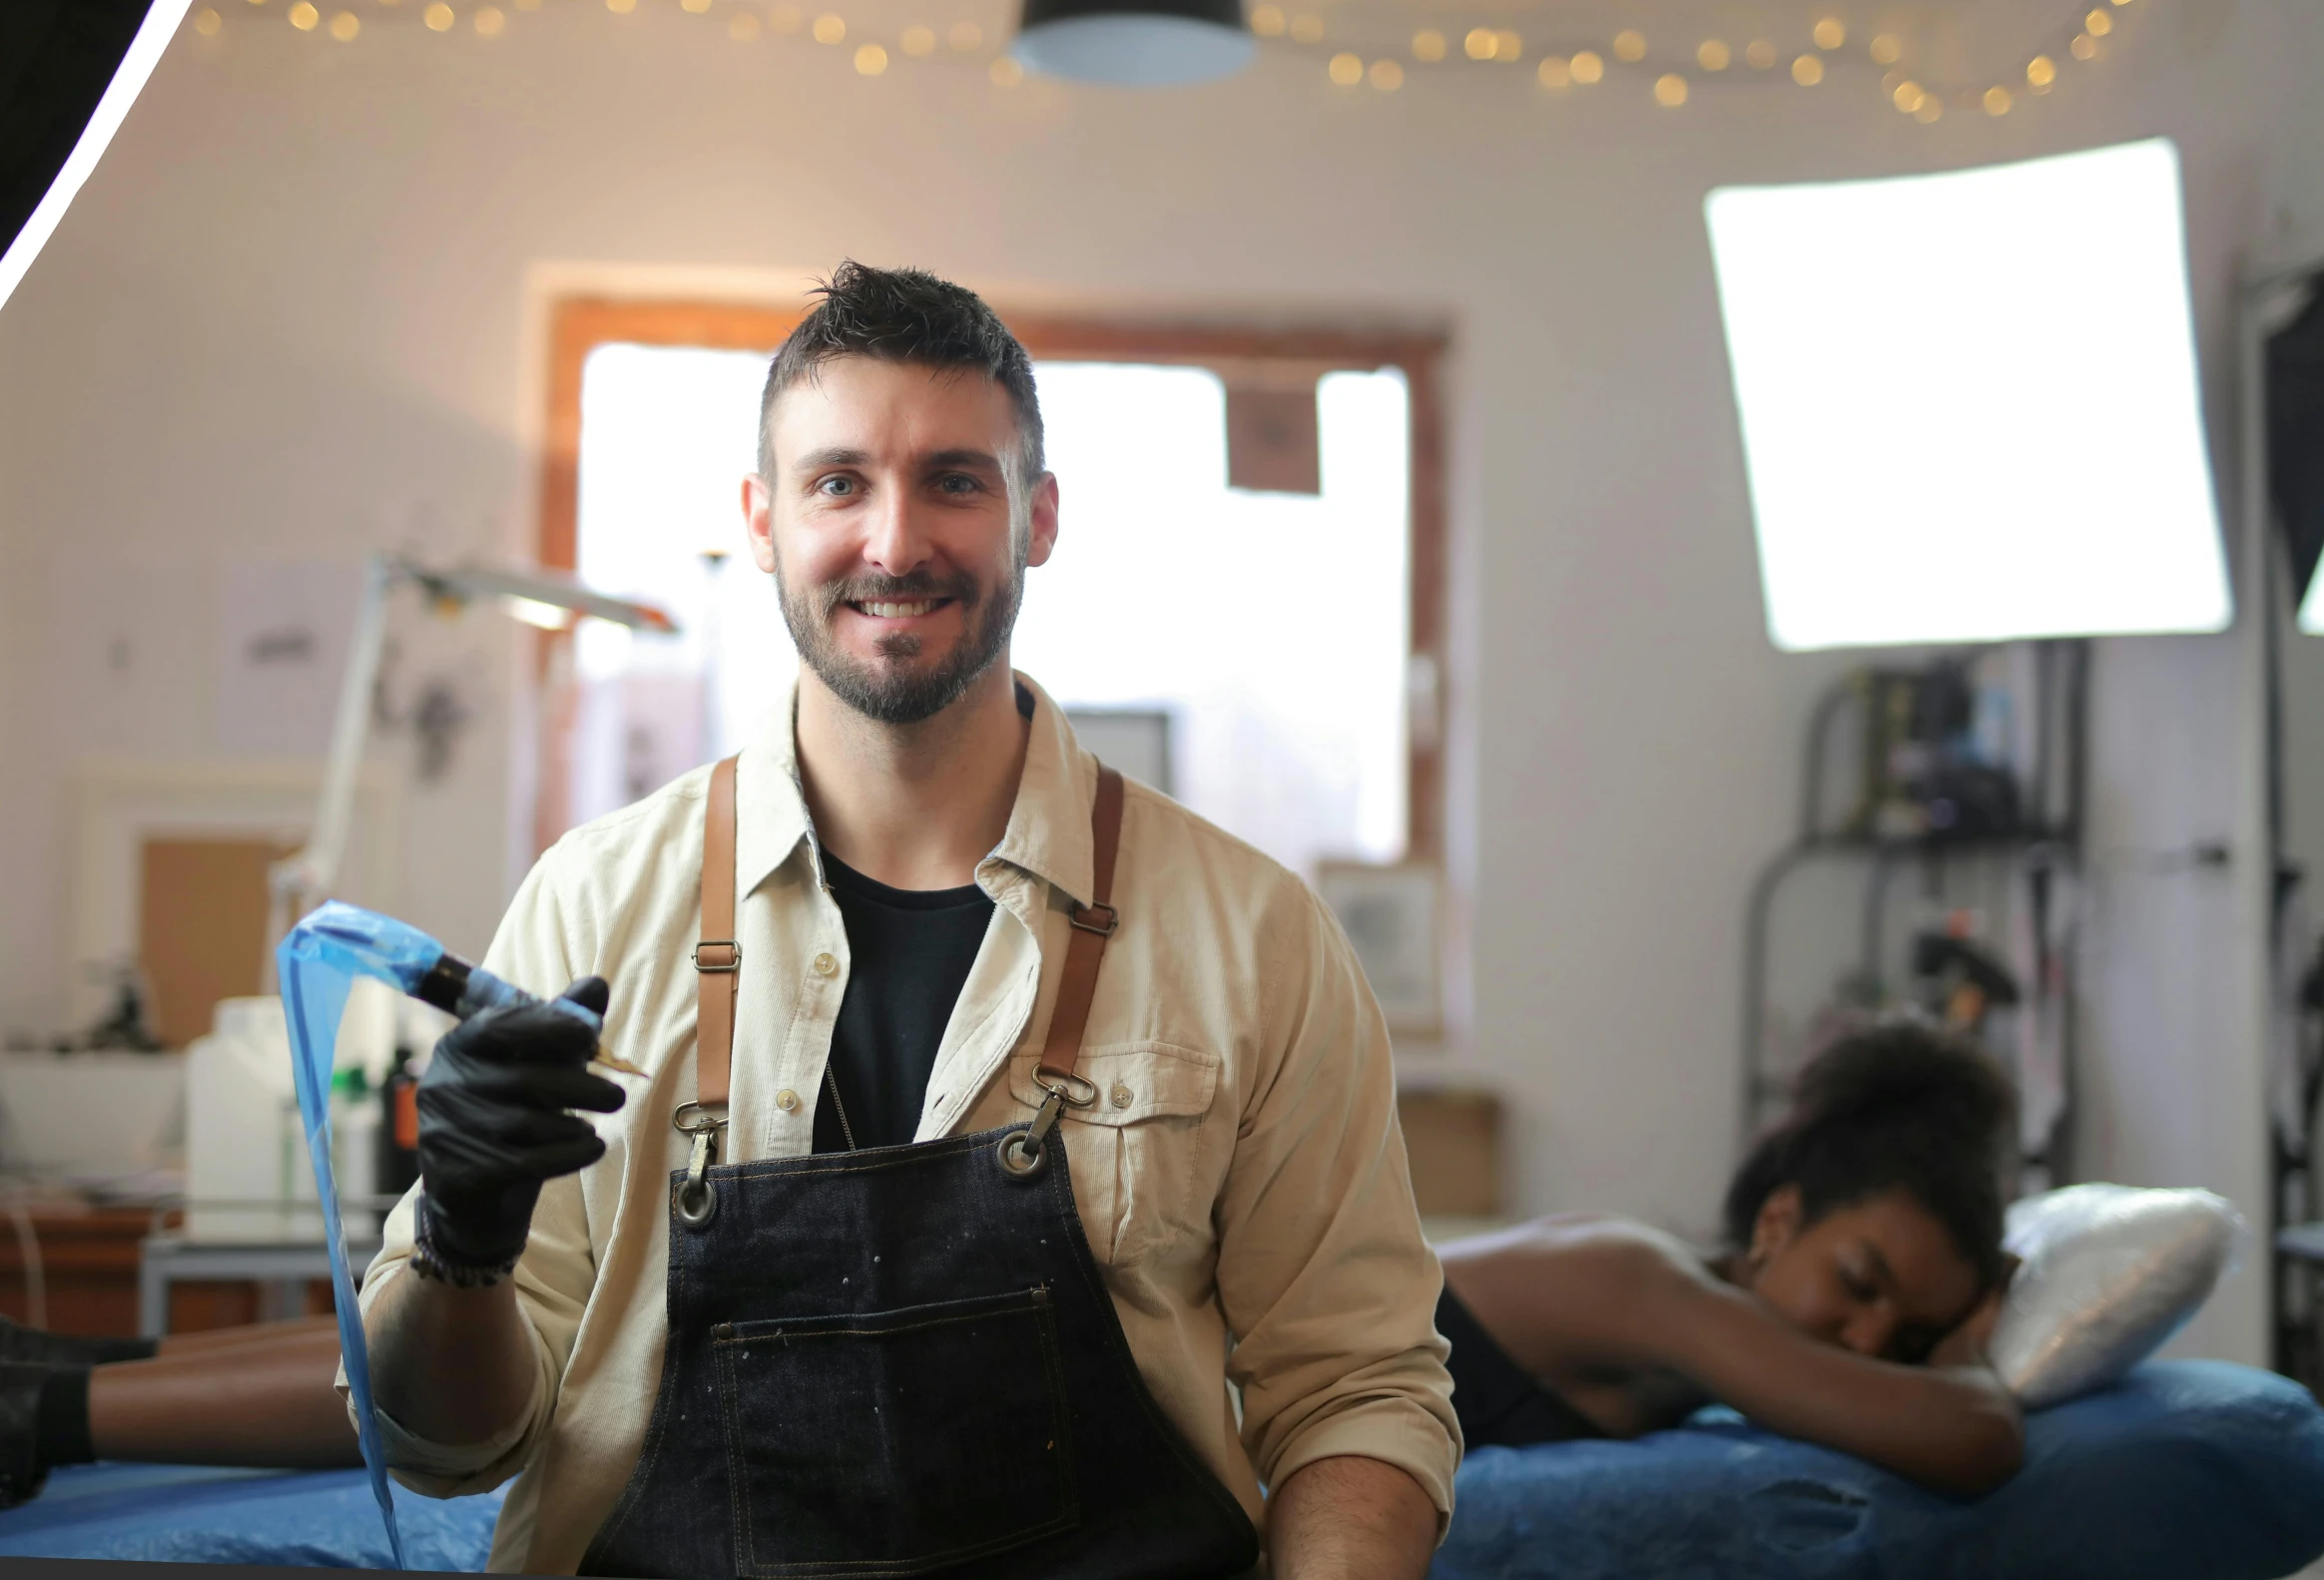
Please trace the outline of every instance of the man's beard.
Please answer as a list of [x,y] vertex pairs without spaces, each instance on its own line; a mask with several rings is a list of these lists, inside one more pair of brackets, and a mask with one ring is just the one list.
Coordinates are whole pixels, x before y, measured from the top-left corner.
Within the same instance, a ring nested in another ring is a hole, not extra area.
[[[953,704],[987,671],[1007,645],[1021,601],[1024,570],[1020,565],[989,601],[970,577],[941,578],[922,570],[901,577],[862,576],[816,590],[793,589],[778,569],[777,584],[784,617],[802,662],[844,703],[869,719],[888,725],[911,725],[929,718]],[[963,634],[947,659],[927,671],[906,667],[919,655],[922,639],[915,633],[895,633],[877,639],[882,662],[865,663],[842,651],[833,636],[832,623],[842,606],[853,603],[925,599],[950,599],[960,608]]]

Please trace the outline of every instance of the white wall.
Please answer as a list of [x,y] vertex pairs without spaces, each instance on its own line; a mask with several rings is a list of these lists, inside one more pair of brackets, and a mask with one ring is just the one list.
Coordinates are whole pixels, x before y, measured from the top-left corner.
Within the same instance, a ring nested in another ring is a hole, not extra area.
[[[1714,184],[1862,175],[1993,161],[2166,131],[2185,143],[2209,376],[2224,393],[2226,289],[2235,258],[2289,220],[2324,233],[2324,162],[2286,120],[2324,40],[2324,14],[2300,0],[2154,0],[2125,13],[2113,60],[2000,122],[1959,115],[1926,129],[1879,106],[1867,85],[1708,91],[1671,114],[1628,85],[1548,102],[1517,72],[1419,72],[1399,95],[1332,91],[1313,58],[1271,55],[1237,82],[1163,96],[992,87],[970,66],[898,64],[877,81],[804,42],[730,43],[713,24],[654,0],[626,18],[586,5],[520,15],[494,44],[377,20],[349,47],[235,14],[220,39],[183,38],[0,326],[0,1010],[20,1020],[50,1012],[61,976],[61,774],[102,735],[103,692],[54,668],[53,565],[72,556],[167,566],[201,628],[206,581],[223,558],[349,555],[384,535],[448,553],[509,551],[527,541],[533,485],[525,278],[540,263],[806,269],[852,256],[932,266],[1020,304],[1061,298],[1445,321],[1452,326],[1461,872],[1474,942],[1470,1035],[1452,1067],[1488,1075],[1510,1094],[1520,1207],[1608,1206],[1691,1227],[1707,1223],[1732,1152],[1741,903],[1750,871],[1789,832],[1799,733],[1815,694],[1848,660],[1781,658],[1766,645],[1700,201]],[[2139,918],[2104,929],[2084,1162],[2119,1177],[2219,1181],[2255,1207],[2236,1147],[2251,1029],[2230,988],[2236,920],[2198,878],[2123,882]],[[2101,659],[2100,841],[2160,849],[2235,823],[2234,638],[2109,645]],[[472,674],[485,715],[449,781],[408,795],[400,908],[448,938],[481,945],[507,890],[507,721],[519,701],[513,636],[482,621],[415,637],[422,662]],[[174,702],[144,748],[163,756],[211,750],[200,667],[170,677]],[[2232,1297],[2200,1343],[2257,1354],[2257,1305]],[[2197,1136],[2174,1121],[2185,1093],[2207,1094],[2224,1118]],[[1834,326],[1912,344],[1909,302],[1891,324]],[[2027,28],[2008,5],[1978,11],[2005,41]]]

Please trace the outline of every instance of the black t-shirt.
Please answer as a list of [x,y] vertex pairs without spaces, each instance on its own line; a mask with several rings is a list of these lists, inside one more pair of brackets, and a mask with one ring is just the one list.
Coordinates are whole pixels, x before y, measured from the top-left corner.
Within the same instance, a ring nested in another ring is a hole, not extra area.
[[854,870],[826,850],[821,853],[825,877],[843,916],[851,955],[850,977],[834,1030],[826,1083],[818,1095],[813,1150],[822,1153],[909,1143],[916,1133],[927,1087],[945,1027],[984,937],[994,901],[977,885],[931,891],[894,889]]

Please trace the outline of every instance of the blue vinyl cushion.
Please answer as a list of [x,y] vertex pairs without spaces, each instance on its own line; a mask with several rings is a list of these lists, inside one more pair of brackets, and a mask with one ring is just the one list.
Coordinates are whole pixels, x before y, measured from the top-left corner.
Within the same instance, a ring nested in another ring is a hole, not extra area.
[[1459,1471],[1455,1518],[1431,1580],[2279,1580],[2324,1553],[2324,1411],[2304,1389],[2272,1373],[2212,1360],[2143,1364],[2116,1386],[2030,1416],[2026,1468],[1983,1500],[1950,1500],[1847,1455],[1756,1430],[1729,1410],[1703,1411],[1683,1427],[1630,1442],[1598,1441],[1477,1450]]
[[[392,1567],[382,1521],[365,1473],[359,1469],[299,1473],[195,1467],[103,1464],[56,1470],[38,1499],[0,1514],[0,1557],[39,1557],[377,1568]],[[416,1569],[481,1570],[502,1499],[497,1493],[440,1502],[397,1489],[393,1492],[407,1560]]]

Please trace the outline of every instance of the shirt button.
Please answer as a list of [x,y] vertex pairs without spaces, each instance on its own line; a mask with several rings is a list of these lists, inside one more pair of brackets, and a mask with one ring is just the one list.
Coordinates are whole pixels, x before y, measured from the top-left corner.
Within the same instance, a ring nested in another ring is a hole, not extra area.
[[794,1113],[800,1106],[800,1098],[794,1089],[783,1088],[775,1095],[776,1106],[785,1113]]
[[1110,1090],[1110,1100],[1115,1108],[1127,1108],[1133,1100],[1133,1091],[1125,1084],[1117,1082]]
[[834,975],[838,968],[838,962],[835,956],[828,952],[817,953],[811,964],[816,974],[827,977]]

